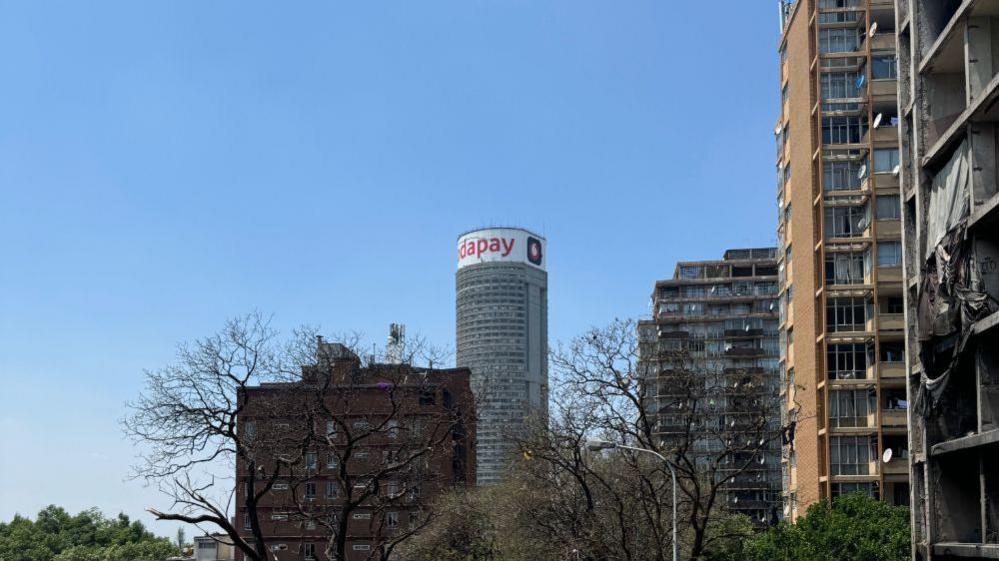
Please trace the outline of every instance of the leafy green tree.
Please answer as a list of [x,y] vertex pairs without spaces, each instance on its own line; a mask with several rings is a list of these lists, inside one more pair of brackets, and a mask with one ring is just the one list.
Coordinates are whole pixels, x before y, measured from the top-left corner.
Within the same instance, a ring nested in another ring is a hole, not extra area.
[[34,521],[18,515],[8,523],[0,522],[0,560],[7,561],[160,561],[179,552],[167,539],[154,536],[140,522],[130,520],[128,516],[120,514],[115,518],[106,518],[95,508],[71,515],[62,508],[52,505],[39,512]]
[[891,506],[862,494],[858,493],[835,498],[832,502],[822,501],[811,506],[805,515],[795,524],[784,522],[744,544],[745,551],[736,558],[746,561],[907,561],[910,556],[910,537],[909,512],[907,508]]

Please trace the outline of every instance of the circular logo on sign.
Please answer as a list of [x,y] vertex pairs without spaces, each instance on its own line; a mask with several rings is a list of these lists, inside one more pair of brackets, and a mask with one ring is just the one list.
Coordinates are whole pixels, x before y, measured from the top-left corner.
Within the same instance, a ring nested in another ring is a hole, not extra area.
[[542,251],[542,245],[539,239],[532,237],[528,237],[527,244],[527,256],[530,263],[540,266],[543,258]]

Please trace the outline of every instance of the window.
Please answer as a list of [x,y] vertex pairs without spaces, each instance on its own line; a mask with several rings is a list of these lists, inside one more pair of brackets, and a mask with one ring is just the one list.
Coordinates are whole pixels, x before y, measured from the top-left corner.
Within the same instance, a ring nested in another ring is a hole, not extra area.
[[690,316],[697,316],[704,315],[704,303],[698,302],[692,302],[683,304],[683,314]]
[[399,434],[399,421],[396,419],[390,419],[387,423],[387,437],[391,439],[396,439]]
[[369,551],[371,546],[368,544],[354,544],[351,548],[355,551]]
[[353,519],[358,520],[370,519],[371,517],[371,513],[354,513],[352,516]]
[[827,369],[829,380],[867,379],[868,354],[869,350],[866,344],[860,343],[850,344],[830,344],[827,353]]
[[337,483],[332,481],[327,481],[325,489],[325,497],[328,499],[334,499],[337,497],[338,491],[337,487]]
[[832,332],[857,331],[865,331],[868,314],[868,306],[863,298],[828,298],[826,306],[827,329]]
[[420,392],[419,403],[422,406],[429,406],[435,404],[435,392],[432,390],[424,390]]
[[900,197],[897,195],[881,195],[876,198],[876,216],[878,221],[887,220],[896,220],[900,219],[901,208],[900,203]]
[[880,345],[880,359],[882,362],[895,363],[899,363],[904,362],[904,344],[900,342],[882,342]]
[[885,55],[872,55],[871,64],[872,79],[897,79],[897,57],[893,54]]
[[690,298],[705,297],[705,286],[683,286],[683,297]]
[[316,486],[316,482],[307,482],[305,485],[304,495],[306,500],[310,501],[315,500],[317,492]]
[[853,144],[860,143],[863,136],[867,131],[868,126],[866,116],[842,116],[840,117],[823,117],[822,124],[822,141],[826,144]]
[[861,0],[819,0],[819,10],[834,9],[839,9],[859,7],[861,6]]
[[326,467],[330,470],[334,470],[338,469],[339,465],[339,459],[335,452],[330,452],[327,457]]
[[274,483],[272,487],[273,490],[277,491],[288,490],[289,488],[289,484],[287,483]]
[[[856,482],[852,483],[832,483],[832,494],[833,498],[844,495],[861,492],[873,498],[878,498],[877,488],[874,482]],[[905,496],[908,497],[907,493]]]
[[878,267],[893,267],[901,265],[902,255],[901,242],[879,242],[877,245],[877,261]]
[[860,36],[859,31],[855,28],[835,28],[831,29],[820,29],[819,34],[819,50],[821,54],[858,51],[860,43]]
[[281,521],[287,521],[289,515],[285,514],[277,513],[272,513],[271,516],[271,520],[280,522]]
[[857,11],[842,11],[840,12],[820,12],[818,21],[820,24],[835,23],[848,23],[858,21],[861,14]]
[[827,285],[845,285],[864,284],[870,272],[870,257],[868,252],[848,252],[844,253],[827,253],[825,257],[825,280]]
[[852,190],[860,190],[861,186],[861,181],[862,161],[858,160],[849,160],[845,161],[823,161],[823,187],[824,191]]
[[875,446],[875,439],[867,436],[835,436],[830,439],[830,459],[832,475],[871,475],[873,471],[872,466],[872,458],[876,457]]
[[885,314],[904,314],[904,300],[900,297],[889,297],[884,299],[881,309],[881,312]]
[[850,71],[845,72],[826,72],[821,74],[821,91],[823,100],[836,99],[856,98],[861,97],[860,91],[857,85],[858,72]]
[[245,509],[242,511],[243,525],[244,530],[251,530],[252,526],[251,519],[247,511]]
[[899,151],[896,147],[892,149],[874,149],[874,173],[893,173],[896,166],[899,166]]
[[330,420],[326,422],[326,434],[328,439],[336,439],[338,434],[338,429],[337,424],[334,420]]
[[354,421],[352,425],[354,429],[362,430],[366,430],[370,428],[370,423],[366,420],[360,420],[358,421]]
[[876,409],[875,396],[871,390],[857,390],[831,391],[829,397],[829,422],[831,427],[869,427],[874,425],[871,416]]
[[256,433],[256,421],[249,420],[244,423],[244,429],[247,442],[251,442],[254,440]]
[[386,527],[390,530],[396,530],[399,526],[399,512],[391,511],[386,513],[385,521]]
[[315,560],[315,544],[311,543],[305,543],[303,546],[303,552],[305,560]]
[[825,236],[830,237],[861,237],[868,226],[868,206],[841,206],[825,208]]
[[702,267],[696,266],[684,266],[680,268],[680,279],[697,279],[702,278],[702,274],[703,272]]
[[317,454],[314,452],[307,452],[305,458],[306,462],[306,468],[308,472],[313,473],[317,471],[318,467],[318,463]]
[[209,541],[205,540],[206,541],[198,541],[198,550],[213,550],[217,549],[217,543],[213,541]]

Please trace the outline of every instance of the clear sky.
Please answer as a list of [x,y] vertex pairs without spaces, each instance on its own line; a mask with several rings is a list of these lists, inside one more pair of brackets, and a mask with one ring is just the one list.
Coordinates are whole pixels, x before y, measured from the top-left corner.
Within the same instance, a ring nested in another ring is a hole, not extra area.
[[[548,237],[551,342],[615,318],[646,315],[653,282],[671,275],[675,260],[717,258],[725,248],[775,244],[774,145],[777,13],[772,1],[687,2],[640,0],[448,0],[335,2],[167,1],[0,1],[0,479],[0,520],[56,503],[75,511],[91,506],[138,515],[147,505],[165,506],[156,491],[124,480],[134,452],[117,428],[124,402],[140,391],[142,370],[170,362],[177,342],[212,333],[229,317],[256,309],[273,315],[280,329],[308,322],[332,331],[359,330],[381,344],[392,321],[453,347],[455,242],[458,232],[482,225],[511,224],[536,229]],[[173,527],[154,523],[153,530],[168,535]]]

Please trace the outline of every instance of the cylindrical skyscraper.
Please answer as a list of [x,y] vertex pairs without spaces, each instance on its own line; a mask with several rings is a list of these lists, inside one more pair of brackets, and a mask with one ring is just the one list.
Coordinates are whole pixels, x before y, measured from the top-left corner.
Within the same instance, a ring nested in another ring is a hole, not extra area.
[[477,480],[480,485],[498,482],[514,449],[512,437],[523,429],[525,420],[532,415],[547,416],[548,379],[546,240],[540,236],[521,228],[489,228],[465,233],[458,238],[458,267],[456,275],[456,365],[471,369],[471,382],[477,405]]

